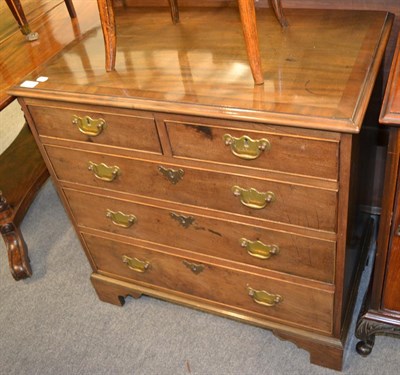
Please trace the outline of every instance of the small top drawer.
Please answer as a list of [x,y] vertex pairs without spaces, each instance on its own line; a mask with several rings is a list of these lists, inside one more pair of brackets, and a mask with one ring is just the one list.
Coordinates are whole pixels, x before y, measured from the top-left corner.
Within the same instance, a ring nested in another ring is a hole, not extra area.
[[116,114],[107,111],[107,108],[101,108],[77,106],[73,108],[68,107],[57,104],[57,107],[50,106],[44,107],[33,105],[28,106],[30,113],[34,120],[38,132],[40,136],[53,137],[77,141],[95,143],[95,144],[119,147],[161,154],[161,147],[154,119],[152,114],[139,111],[129,111],[129,114],[123,112]]
[[170,119],[164,120],[169,136],[173,156],[181,158],[194,159],[241,166],[252,168],[263,169],[333,180],[338,180],[338,159],[339,141],[334,133],[328,134],[317,131],[299,129],[295,130],[286,127],[264,126],[265,130],[260,131],[255,124],[248,123],[226,122],[215,120],[188,118],[182,118],[178,120]]

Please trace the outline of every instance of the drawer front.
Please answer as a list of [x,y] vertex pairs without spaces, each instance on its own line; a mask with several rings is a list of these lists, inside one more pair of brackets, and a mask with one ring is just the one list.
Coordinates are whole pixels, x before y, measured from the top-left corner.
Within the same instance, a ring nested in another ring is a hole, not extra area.
[[316,139],[312,137],[297,137],[291,134],[268,132],[256,132],[249,130],[240,130],[231,128],[189,123],[178,123],[171,121],[165,121],[168,132],[173,155],[178,157],[245,166],[251,168],[258,168],[335,180],[338,180],[338,154],[339,144],[337,140],[331,139]]
[[50,107],[46,108],[42,107],[29,106],[29,110],[34,120],[39,135],[92,143],[150,152],[158,154],[162,153],[154,119],[151,114],[147,115],[144,114],[135,116],[119,115],[103,112],[95,112],[91,110],[73,109],[65,109]]
[[[330,333],[332,328],[333,298],[333,292],[309,287],[291,282],[250,274],[240,271],[198,262],[192,259],[175,256],[90,235],[82,234],[96,266],[99,272],[104,272],[133,280],[147,285],[164,288],[230,306],[274,320],[288,322],[293,325],[298,325]],[[274,296],[269,296],[259,291],[270,293]],[[272,306],[262,305],[257,302],[263,302]]]
[[[79,192],[75,190],[63,189],[67,198],[74,217],[79,226],[91,228],[147,241],[160,243],[175,248],[182,249],[260,268],[275,270],[333,284],[334,274],[335,250],[335,242],[317,239],[284,232],[206,217],[185,212],[174,211],[127,201],[102,197],[98,195]],[[107,210],[135,216],[136,222],[131,225],[122,226],[118,225],[118,221],[107,216]]]
[[[214,172],[206,170],[183,168],[141,160],[117,157],[105,154],[86,152],[58,147],[46,146],[57,176],[60,180],[105,188],[121,192],[140,195],[242,215],[264,220],[273,221],[327,231],[336,232],[336,219],[337,195],[334,191],[250,177]],[[93,172],[87,169],[91,162],[97,165],[105,164],[109,167],[118,167],[118,174],[110,181],[104,181],[95,176]],[[176,171],[181,170],[181,176],[177,171],[177,180],[173,183],[160,171],[161,167],[167,169],[172,167]],[[272,201],[268,202],[270,196]]]

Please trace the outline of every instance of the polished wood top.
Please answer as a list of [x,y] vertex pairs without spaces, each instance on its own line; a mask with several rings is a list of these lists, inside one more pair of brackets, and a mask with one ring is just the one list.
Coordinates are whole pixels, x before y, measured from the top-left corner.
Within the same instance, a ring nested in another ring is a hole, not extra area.
[[88,31],[99,25],[99,19],[96,1],[73,1],[78,18],[70,19],[64,0],[25,0],[21,2],[32,31],[39,33],[39,39],[29,43],[19,30],[18,25],[5,3],[0,0],[0,110],[4,108],[15,99],[6,92],[21,80],[55,55],[74,40],[81,37]]
[[389,77],[388,81],[381,113],[380,118],[380,122],[386,124],[396,125],[400,126],[400,33],[398,36],[397,43],[393,59],[392,66]]
[[[149,110],[248,120],[355,133],[359,131],[390,32],[393,17],[384,12],[288,9],[286,13],[290,26],[282,31],[270,9],[257,9],[257,19],[265,83],[261,86],[255,86],[248,66],[238,10],[234,8],[181,8],[181,23],[172,25],[167,9],[134,8],[116,11],[118,32],[116,72],[106,73],[104,66],[104,43],[100,28],[93,29],[83,40],[75,42],[47,65],[39,74],[49,79],[33,88],[13,87],[11,95]],[[38,73],[28,79],[36,80]]]

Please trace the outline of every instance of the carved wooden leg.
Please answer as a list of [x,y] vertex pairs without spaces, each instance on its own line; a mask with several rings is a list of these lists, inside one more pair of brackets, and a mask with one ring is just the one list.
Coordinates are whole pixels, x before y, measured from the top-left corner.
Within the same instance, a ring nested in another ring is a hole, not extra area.
[[69,14],[71,18],[75,18],[77,17],[76,13],[72,0],[64,0]]
[[21,0],[6,0],[6,2],[13,15],[19,26],[21,31],[26,37],[28,41],[33,41],[38,39],[38,35],[36,32],[32,32],[28,23],[22,7],[20,1]]
[[244,37],[247,53],[249,63],[252,73],[255,84],[264,84],[263,73],[259,49],[259,45],[255,11],[254,0],[238,0],[239,9]]
[[363,356],[366,356],[370,354],[373,348],[375,341],[375,334],[387,334],[396,336],[400,336],[400,327],[395,326],[363,317],[358,320],[355,334],[357,338],[361,340],[356,346],[357,353]]
[[179,22],[179,13],[178,4],[177,0],[168,0],[169,2],[170,9],[171,13],[171,18],[173,23],[175,24]]
[[279,22],[282,27],[287,27],[288,25],[288,23],[283,11],[281,0],[271,0],[271,4],[277,18]]
[[11,220],[13,216],[11,207],[8,205],[0,190],[0,231],[7,248],[10,271],[15,280],[23,279],[31,276],[32,272],[29,259],[26,245],[19,229]]
[[116,50],[116,31],[115,18],[112,0],[97,0],[100,18],[103,34],[105,46],[106,70],[109,72],[115,70]]

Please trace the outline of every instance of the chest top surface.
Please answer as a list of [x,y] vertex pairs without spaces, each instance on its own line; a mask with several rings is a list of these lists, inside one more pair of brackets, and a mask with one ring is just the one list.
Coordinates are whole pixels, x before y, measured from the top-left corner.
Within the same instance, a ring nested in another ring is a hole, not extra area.
[[117,62],[115,72],[106,73],[103,36],[100,27],[90,30],[84,39],[74,42],[40,71],[26,79],[34,81],[40,76],[48,77],[47,81],[38,83],[34,88],[14,87],[10,93],[19,96],[138,109],[254,121],[343,132],[358,133],[390,32],[392,16],[384,12],[321,10],[286,10],[289,26],[282,30],[270,9],[257,9],[257,20],[265,84],[255,87],[247,60],[238,10],[234,8],[202,9],[182,8],[180,24],[171,24],[167,9],[132,9],[117,12]]

